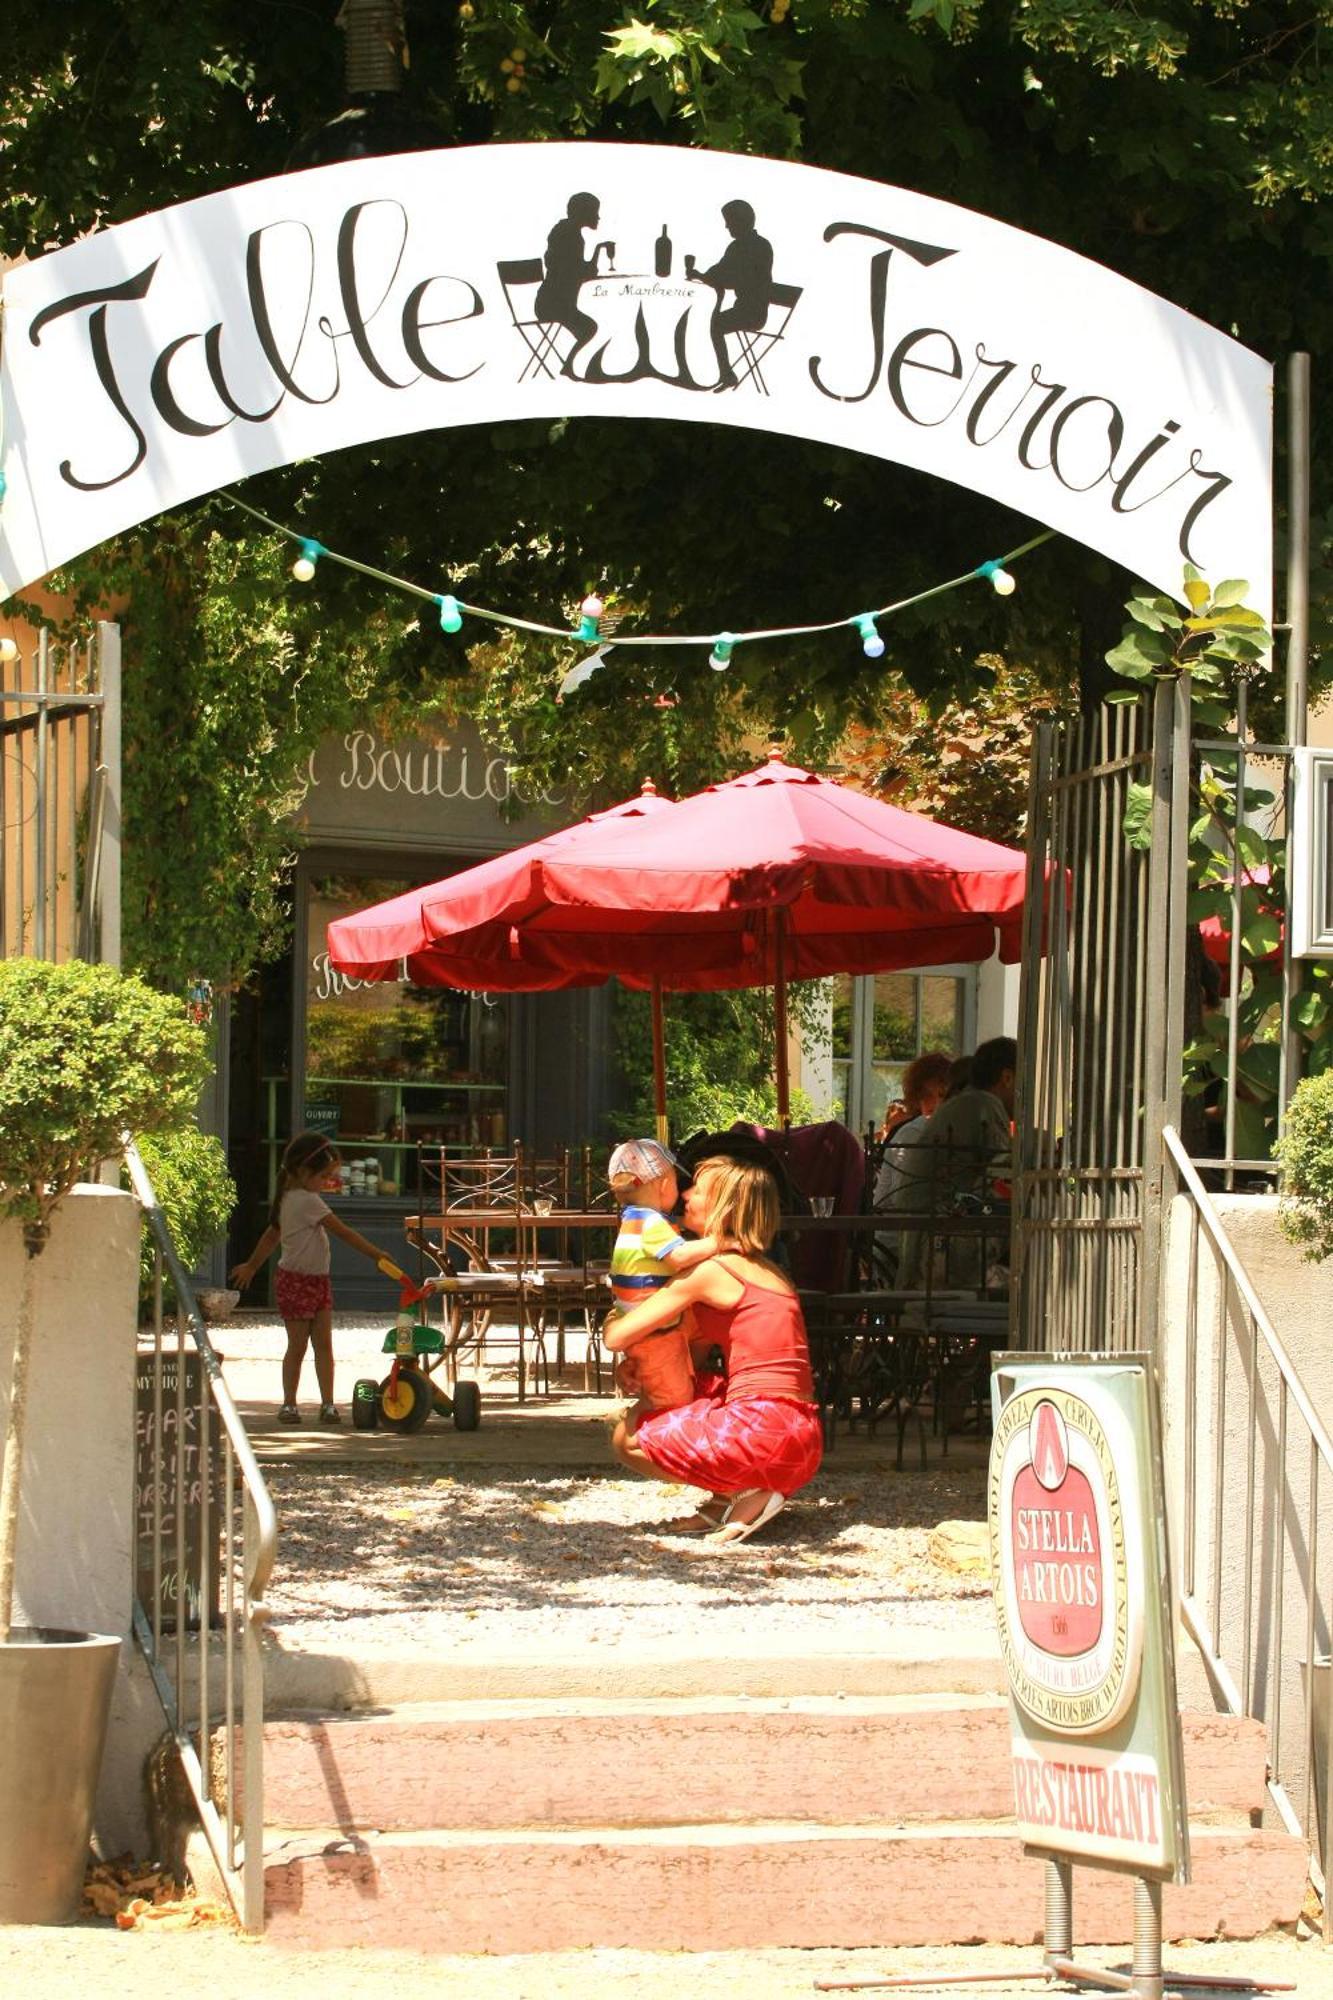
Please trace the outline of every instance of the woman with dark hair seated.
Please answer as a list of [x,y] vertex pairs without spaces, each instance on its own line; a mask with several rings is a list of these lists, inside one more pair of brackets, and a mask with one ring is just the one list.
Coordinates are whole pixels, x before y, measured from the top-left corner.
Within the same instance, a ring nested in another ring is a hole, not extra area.
[[772,1174],[758,1164],[710,1157],[685,1197],[685,1221],[693,1231],[716,1239],[720,1252],[616,1320],[603,1335],[609,1349],[622,1355],[621,1386],[635,1388],[634,1346],[675,1326],[683,1310],[692,1312],[692,1347],[699,1352],[717,1345],[725,1358],[725,1387],[675,1408],[659,1410],[616,1424],[611,1443],[618,1459],[637,1473],[706,1488],[710,1497],[667,1532],[713,1536],[722,1543],[742,1542],[775,1517],[788,1498],[812,1479],[822,1458],[822,1435],[800,1302],[792,1285],[767,1255],[780,1223],[778,1193]]

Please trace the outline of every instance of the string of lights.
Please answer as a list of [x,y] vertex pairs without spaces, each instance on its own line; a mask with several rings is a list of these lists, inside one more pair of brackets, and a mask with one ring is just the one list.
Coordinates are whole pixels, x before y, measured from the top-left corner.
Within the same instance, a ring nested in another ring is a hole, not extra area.
[[305,584],[314,581],[321,560],[333,563],[435,607],[442,632],[451,636],[460,632],[466,619],[560,640],[597,645],[597,652],[568,671],[561,684],[561,694],[568,693],[604,665],[611,650],[634,647],[707,647],[709,664],[716,672],[728,669],[736,646],[765,640],[802,638],[848,629],[858,634],[866,658],[881,658],[886,648],[877,621],[981,579],[989,582],[998,595],[1011,596],[1017,585],[1009,566],[1054,537],[1048,529],[1003,554],[929,588],[871,609],[820,622],[733,632],[673,634],[627,632],[618,626],[613,633],[602,631],[607,606],[594,591],[582,600],[577,626],[554,625],[467,601],[452,593],[439,593],[332,549],[308,533],[279,522],[233,494],[225,496],[227,503],[296,545],[299,551],[292,565],[293,578]]

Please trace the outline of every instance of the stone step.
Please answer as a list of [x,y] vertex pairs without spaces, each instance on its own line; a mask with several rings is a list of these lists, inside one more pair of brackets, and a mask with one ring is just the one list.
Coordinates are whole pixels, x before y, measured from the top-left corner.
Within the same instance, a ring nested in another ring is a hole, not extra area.
[[[577,1828],[615,1822],[643,1826],[785,1820],[856,1824],[1004,1820],[1013,1808],[1007,1709],[995,1696],[909,1696],[736,1699],[487,1701],[404,1704],[380,1713],[284,1716],[265,1724],[265,1819],[289,1829],[338,1825],[350,1834],[367,1830]],[[1265,1739],[1261,1723],[1190,1713],[1183,1718],[1189,1811],[1193,1822],[1258,1813],[1265,1799]]]
[[[489,1699],[548,1698],[554,1689],[570,1699],[753,1696],[1003,1693],[1006,1683],[993,1621],[975,1629],[867,1621],[864,1636],[855,1641],[837,1627],[827,1649],[797,1648],[772,1634],[755,1634],[742,1650],[726,1651],[625,1638],[612,1645],[583,1644],[576,1649],[524,1648],[499,1657],[492,1648],[458,1644],[439,1654],[368,1647],[346,1652],[324,1652],[269,1642],[265,1648],[266,1699],[271,1713],[322,1710],[362,1710],[405,1702],[475,1699],[480,1690]],[[214,1688],[220,1684],[222,1649],[214,1644],[211,1667]]]
[[[408,1946],[418,1951],[533,1953],[592,1947],[687,1951],[1034,1942],[1042,1935],[1044,1866],[1024,1855],[1012,1831],[985,1824],[919,1825],[908,1828],[783,1822],[679,1827],[350,1834],[337,1828],[270,1834],[265,1866],[268,1933],[278,1943],[296,1946]],[[1250,1936],[1296,1921],[1306,1887],[1305,1855],[1296,1840],[1268,1830],[1214,1827],[1192,1833],[1193,1881],[1163,1890],[1166,1937]],[[1121,1943],[1132,1934],[1132,1885],[1126,1876],[1079,1869],[1074,1876],[1074,1935],[1080,1944]],[[608,1761],[600,1776],[608,1805],[632,1796],[650,1756],[627,1767]]]

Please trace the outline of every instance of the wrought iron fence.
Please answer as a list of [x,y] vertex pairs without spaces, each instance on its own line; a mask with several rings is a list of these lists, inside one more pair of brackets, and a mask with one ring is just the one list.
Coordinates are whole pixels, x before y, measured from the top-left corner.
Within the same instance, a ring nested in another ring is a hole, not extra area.
[[[1066,1352],[1151,1346],[1159,1187],[1154,1185],[1155,1140],[1171,1097],[1172,1063],[1178,1087],[1181,1038],[1171,990],[1169,927],[1176,901],[1183,908],[1183,877],[1173,861],[1171,798],[1182,779],[1189,732],[1179,729],[1180,691],[1163,683],[1153,702],[1103,707],[1093,716],[1038,727],[1029,792],[1028,885],[1025,905],[1014,1194],[1013,1338],[1017,1346]],[[1130,844],[1124,830],[1132,798],[1151,798],[1151,848]]]
[[[154,1244],[152,1348],[139,1356],[138,1553],[134,1629],[166,1715],[206,1837],[242,1921],[249,1931],[263,1929],[263,1753],[264,1685],[261,1637],[267,1614],[263,1597],[276,1555],[277,1525],[274,1507],[141,1158],[129,1143],[125,1162]],[[175,1290],[177,1338],[164,1345],[163,1292],[167,1280]]]

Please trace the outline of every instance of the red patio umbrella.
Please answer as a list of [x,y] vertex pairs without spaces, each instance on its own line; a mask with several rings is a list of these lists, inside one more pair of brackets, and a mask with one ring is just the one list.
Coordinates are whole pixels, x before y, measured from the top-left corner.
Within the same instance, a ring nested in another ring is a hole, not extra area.
[[[1024,854],[932,822],[786,763],[775,752],[761,769],[702,791],[660,816],[608,816],[577,829],[577,841],[546,841],[524,851],[532,868],[506,912],[483,896],[473,901],[461,876],[447,913],[433,907],[429,922],[449,952],[496,967],[494,983],[517,990],[617,976],[630,985],[694,991],[772,983],[777,993],[777,1083],[780,1116],[788,1115],[785,988],[787,979],[985,959],[999,942],[1002,958],[1018,959],[1025,874]],[[361,971],[365,958],[353,937],[362,917],[330,927],[330,954],[339,969]]]
[[[779,1115],[788,1116],[785,985],[789,978],[985,959],[996,949],[1011,963],[1020,956],[1025,854],[942,825],[790,765],[774,752],[763,767],[681,801],[666,822],[611,827],[542,862],[543,887],[553,912],[524,947],[539,949],[543,964],[560,962],[562,941],[578,918],[614,923],[616,968],[624,978],[657,969],[668,988],[774,984],[777,998],[777,1082]],[[580,939],[577,960],[585,968],[609,948]]]

